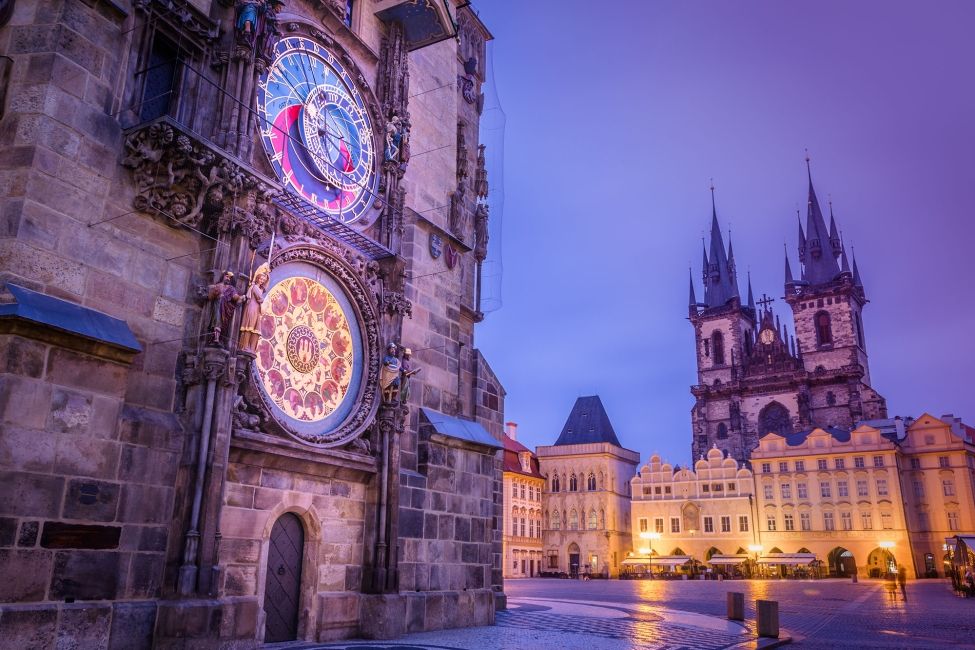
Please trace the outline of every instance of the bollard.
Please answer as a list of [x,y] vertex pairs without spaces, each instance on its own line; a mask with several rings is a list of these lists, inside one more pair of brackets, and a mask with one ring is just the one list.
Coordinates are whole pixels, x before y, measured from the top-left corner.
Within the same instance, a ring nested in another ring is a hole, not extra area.
[[727,618],[731,620],[744,621],[744,593],[736,592],[727,592]]
[[853,573],[852,576],[852,582],[853,584],[857,584],[858,582],[858,578],[857,573]]
[[778,638],[779,634],[779,623],[778,602],[767,600],[756,600],[757,630],[759,637],[765,637]]

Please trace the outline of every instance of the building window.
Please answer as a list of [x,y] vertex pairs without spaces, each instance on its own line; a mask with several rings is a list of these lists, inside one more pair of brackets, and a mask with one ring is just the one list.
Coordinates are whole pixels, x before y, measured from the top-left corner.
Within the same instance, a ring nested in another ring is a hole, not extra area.
[[728,439],[728,428],[724,423],[720,423],[717,428],[716,435],[717,439]]
[[827,460],[825,459],[818,459],[817,462],[817,466],[819,470],[827,470],[828,468]]
[[526,536],[526,519],[521,517],[520,522],[520,528],[521,536],[524,537]]
[[767,515],[767,531],[776,531],[776,519],[774,515]]
[[943,468],[948,468],[950,465],[948,456],[939,456],[939,466]]
[[786,513],[784,516],[784,531],[795,531],[794,522],[794,516],[790,513]]
[[865,458],[861,456],[856,456],[858,457],[854,457],[854,467],[857,468],[864,468],[865,466]]
[[910,468],[916,470],[921,469],[921,463],[920,458],[911,458],[910,461]]
[[534,538],[535,536],[535,523],[534,519],[529,519],[529,537]]
[[954,484],[952,479],[942,479],[943,492],[944,496],[955,496],[955,491]]
[[664,530],[664,518],[655,518],[654,523],[654,532],[663,534]]
[[772,500],[774,497],[773,490],[773,486],[770,484],[763,485],[764,497],[767,500]]
[[519,560],[515,559],[513,561],[513,571],[517,571],[518,567],[518,561]]
[[822,498],[831,498],[831,484],[827,481],[820,481],[820,492]]
[[929,518],[927,512],[917,512],[918,528],[921,530],[926,530],[930,528],[930,523]]
[[713,361],[714,365],[722,365],[725,363],[723,339],[723,334],[719,331],[714,331],[712,337]]
[[703,519],[703,524],[704,532],[709,533],[714,533],[713,518],[710,516],[704,516]]
[[578,481],[576,475],[572,474],[569,480],[569,491],[574,492],[578,491]]
[[845,459],[843,458],[835,458],[834,461],[834,465],[836,469],[844,469],[845,467]]
[[913,480],[913,492],[915,497],[920,498],[924,498],[924,486],[923,481],[919,480]]
[[796,484],[797,490],[797,497],[800,499],[807,499],[808,497],[807,488],[807,484],[804,482],[800,482]]
[[780,461],[778,464],[778,468],[779,472],[788,472],[788,463],[784,461]]
[[803,531],[809,531],[811,528],[810,514],[807,512],[801,512],[800,515],[800,529]]
[[791,499],[791,485],[787,483],[780,484],[780,490],[782,499],[787,500]]
[[863,479],[859,479],[856,481],[857,487],[857,493],[858,497],[865,497],[869,496],[868,485],[867,480]]
[[551,529],[556,530],[561,530],[561,517],[559,512],[560,511],[556,510],[552,512],[551,519]]
[[713,483],[711,486],[712,492],[722,492],[723,490],[723,484],[721,483]]
[[577,510],[573,509],[570,511],[569,522],[569,530],[578,530],[579,526],[578,515]]
[[873,466],[876,467],[883,467],[884,465],[884,457],[882,456],[873,456]]
[[654,494],[659,495],[661,494],[661,486],[655,486],[654,489]]
[[955,531],[959,530],[959,520],[957,512],[947,512],[948,530]]
[[152,45],[144,75],[144,81],[140,114],[140,119],[145,122],[167,115],[175,105],[177,86],[181,67],[180,54],[176,45],[156,31],[152,37]]
[[671,486],[664,486],[664,490],[665,494],[671,494],[672,492]]
[[512,486],[512,498],[518,498],[518,487],[517,483],[513,483]]
[[837,485],[838,491],[838,497],[849,497],[848,482],[844,480],[842,481],[838,481]]
[[823,513],[824,526],[824,530],[831,531],[835,530],[835,526],[833,514],[834,513],[828,512]]
[[589,514],[588,526],[589,530],[596,530],[598,525],[598,519],[596,511],[592,509]]
[[841,523],[842,529],[848,531],[853,529],[852,521],[852,513],[848,512],[841,512]]
[[864,511],[860,513],[861,519],[861,527],[865,530],[872,530],[872,513]]
[[748,532],[749,528],[749,520],[747,515],[739,515],[738,519],[739,525],[739,532]]
[[762,473],[771,473],[771,463],[765,463],[761,464]]
[[814,318],[818,345],[826,345],[832,343],[831,319],[829,313],[825,311],[821,311],[816,313]]
[[795,471],[797,472],[801,472],[805,471],[805,467],[804,462],[803,460],[798,460],[796,461],[795,462]]
[[648,529],[648,519],[646,518],[640,518],[639,521],[639,528],[640,532],[646,532]]
[[881,513],[881,518],[882,528],[885,530],[889,530],[893,528],[892,521],[892,514],[888,512]]
[[345,10],[343,18],[343,22],[348,28],[352,28],[352,14],[353,10],[354,0],[345,0]]
[[677,517],[670,517],[670,529],[671,533],[680,533],[680,519]]
[[558,475],[552,477],[552,493],[556,493],[560,492],[560,481]]
[[877,479],[876,483],[878,496],[888,496],[888,485],[886,479]]
[[558,569],[558,555],[548,555],[548,568],[554,569]]
[[721,526],[721,533],[731,533],[731,516],[721,516],[720,520]]
[[596,491],[596,478],[594,474],[590,472],[587,478],[587,491]]
[[702,484],[701,488],[703,493],[709,493],[710,491],[710,484],[704,483],[706,484]]
[[525,485],[521,483],[520,490],[520,497],[521,499],[525,499],[526,494],[525,493]]
[[643,496],[651,496],[652,494],[652,488],[649,486],[643,486],[642,491]]
[[727,489],[730,491],[735,491],[736,489],[736,484],[734,483],[728,483],[727,485]]

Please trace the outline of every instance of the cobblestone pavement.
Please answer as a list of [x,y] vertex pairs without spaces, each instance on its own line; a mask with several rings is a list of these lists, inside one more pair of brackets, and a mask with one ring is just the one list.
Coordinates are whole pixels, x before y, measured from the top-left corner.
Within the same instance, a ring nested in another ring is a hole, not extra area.
[[[277,650],[346,649],[353,650],[541,650],[708,649],[754,647],[754,601],[759,598],[779,601],[781,627],[793,636],[793,645],[803,649],[845,648],[975,648],[975,600],[955,597],[943,581],[921,581],[908,583],[906,602],[899,593],[891,594],[881,581],[864,581],[854,585],[844,580],[760,582],[738,581],[581,581],[546,579],[507,580],[508,611],[498,613],[495,626],[414,634],[389,642],[351,641],[328,644],[285,644],[272,646]],[[727,591],[745,592],[747,622],[744,626],[724,620]]]

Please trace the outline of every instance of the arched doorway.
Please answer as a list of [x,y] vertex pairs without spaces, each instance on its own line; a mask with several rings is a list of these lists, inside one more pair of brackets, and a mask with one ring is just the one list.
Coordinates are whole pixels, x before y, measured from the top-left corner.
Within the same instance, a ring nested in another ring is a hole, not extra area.
[[580,551],[579,546],[575,543],[571,543],[568,548],[569,568],[570,577],[578,577],[580,562]]
[[835,547],[829,554],[827,559],[830,575],[836,577],[847,577],[856,574],[856,563],[855,558],[851,552],[842,547]]
[[269,643],[296,640],[300,599],[301,569],[304,540],[304,529],[299,517],[292,513],[285,513],[274,524],[271,531],[268,550],[264,605],[266,617],[264,642]]
[[881,578],[896,575],[897,569],[896,558],[890,550],[878,547],[871,551],[867,559],[868,571],[868,576]]
[[722,555],[721,551],[715,547],[712,547],[708,549],[705,555],[706,560],[710,560],[714,555]]

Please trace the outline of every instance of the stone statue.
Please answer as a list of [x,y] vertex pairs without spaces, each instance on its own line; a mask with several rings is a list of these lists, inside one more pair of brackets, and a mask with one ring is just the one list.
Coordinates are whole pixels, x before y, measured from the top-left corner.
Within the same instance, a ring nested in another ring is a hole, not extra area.
[[268,0],[257,36],[257,53],[269,62],[274,61],[274,49],[281,35],[278,26],[277,14],[284,8],[285,4],[282,0]]
[[423,368],[414,368],[411,360],[412,352],[410,348],[403,349],[403,357],[401,363],[400,401],[405,404],[408,400],[410,395],[410,378],[420,372]]
[[486,258],[488,242],[488,205],[480,201],[476,206],[474,219],[475,239],[474,256],[477,261],[482,261]]
[[384,160],[392,162],[401,162],[401,147],[404,135],[402,121],[398,116],[394,115],[386,125]]
[[262,312],[262,305],[269,279],[269,266],[265,263],[258,267],[246,294],[246,302],[241,322],[239,348],[243,351],[254,354],[260,337],[259,323]]
[[208,293],[208,299],[214,303],[210,323],[210,329],[213,333],[213,343],[218,346],[224,347],[226,343],[224,339],[224,333],[228,334],[237,306],[246,298],[239,293],[233,285],[234,274],[228,270],[223,274],[220,282],[209,286]]
[[382,399],[385,404],[395,404],[399,399],[399,394],[401,382],[401,363],[397,353],[397,347],[394,343],[390,343],[387,347],[387,353],[383,359],[382,367],[380,371],[380,386],[382,393]]
[[475,193],[477,198],[482,200],[487,198],[489,190],[487,175],[485,153],[486,145],[482,144],[478,146],[477,164],[475,174]]
[[254,47],[257,33],[259,20],[266,10],[267,5],[265,0],[237,0],[236,5],[236,18],[235,22],[236,38],[238,43],[247,47]]

